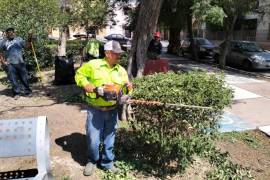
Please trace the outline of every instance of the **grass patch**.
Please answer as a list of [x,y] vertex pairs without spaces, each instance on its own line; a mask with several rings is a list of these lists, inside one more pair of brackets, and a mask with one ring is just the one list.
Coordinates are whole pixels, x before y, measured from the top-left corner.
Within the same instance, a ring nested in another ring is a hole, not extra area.
[[243,132],[239,132],[233,131],[234,132],[230,132],[222,133],[220,136],[220,138],[228,141],[232,143],[234,143],[238,141],[242,141],[243,142],[249,146],[253,148],[257,148],[261,145],[258,139],[251,134],[251,132],[247,131]]
[[117,161],[113,164],[120,170],[120,172],[115,174],[110,171],[107,171],[99,170],[99,172],[98,172],[100,177],[105,180],[135,180],[136,178],[131,175],[133,174],[130,174],[134,168],[134,166],[133,165],[123,161]]

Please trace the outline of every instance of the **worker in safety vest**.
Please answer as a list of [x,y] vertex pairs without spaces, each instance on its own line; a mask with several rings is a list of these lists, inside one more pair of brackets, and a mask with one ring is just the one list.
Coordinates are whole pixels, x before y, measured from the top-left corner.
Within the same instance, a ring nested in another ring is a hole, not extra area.
[[[119,105],[128,101],[129,97],[128,92],[132,91],[132,84],[129,82],[126,70],[118,64],[119,58],[122,52],[120,45],[117,41],[109,41],[104,46],[105,54],[105,58],[92,60],[85,64],[77,70],[75,77],[77,85],[83,88],[85,92],[84,100],[86,101],[89,106],[87,112],[86,133],[88,148],[88,162],[84,170],[84,175],[88,176],[92,175],[98,162],[99,164],[104,170],[110,170],[116,174],[119,170],[113,165],[114,155],[113,151],[117,121],[117,109]],[[103,143],[103,149],[101,153],[99,148],[101,143]]]
[[91,38],[87,43],[83,51],[83,55],[85,60],[88,61],[94,59],[100,58],[104,58],[105,57],[104,50],[104,44],[96,39],[96,35],[92,33]]

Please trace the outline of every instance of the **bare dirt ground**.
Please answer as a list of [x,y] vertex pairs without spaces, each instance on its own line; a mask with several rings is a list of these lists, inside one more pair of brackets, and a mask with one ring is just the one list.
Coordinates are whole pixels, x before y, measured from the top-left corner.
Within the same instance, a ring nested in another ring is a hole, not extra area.
[[[4,119],[23,118],[39,116],[47,116],[49,124],[51,140],[51,163],[53,169],[53,173],[56,177],[56,179],[61,179],[65,177],[70,177],[73,179],[87,179],[82,176],[83,165],[84,166],[86,162],[86,148],[84,126],[85,125],[86,113],[82,113],[83,105],[64,103],[65,98],[70,98],[67,96],[79,90],[74,86],[62,86],[52,87],[46,86],[46,88],[37,87],[33,87],[33,97],[21,97],[16,100],[10,97],[11,91],[1,84],[0,89],[1,94],[0,99],[0,119]],[[35,166],[34,160],[22,158],[17,160],[5,159],[1,159],[0,164],[0,171],[5,171],[17,169],[31,168]],[[97,177],[87,178],[88,179],[98,179]]]
[[[86,113],[80,111],[85,109],[84,105],[76,103],[67,103],[66,100],[72,98],[74,94],[80,93],[80,91],[75,85],[57,86],[47,85],[43,87],[36,85],[33,86],[33,97],[21,97],[16,100],[10,96],[11,92],[9,88],[0,84],[0,119],[5,119],[24,118],[38,116],[47,116],[50,130],[51,146],[50,150],[51,158],[51,163],[55,179],[72,179],[76,180],[93,179],[100,179],[98,171],[94,176],[85,178],[82,174],[84,166],[86,162],[86,156],[85,125]],[[223,140],[217,142],[217,146],[223,151],[228,151],[233,162],[237,163],[250,168],[255,179],[269,179],[270,175],[270,141],[265,135],[259,132],[254,132],[254,137],[255,135],[261,145],[257,148],[250,147],[243,142],[231,142]],[[213,169],[208,162],[196,157],[194,163],[186,171],[184,175],[171,178],[174,179],[205,179],[206,172]],[[0,159],[0,172],[18,169],[27,169],[36,167],[36,161],[32,158],[12,158],[7,159]],[[152,177],[137,178],[142,179],[156,179]]]
[[221,140],[216,143],[218,148],[220,148],[222,152],[229,152],[230,158],[233,162],[242,165],[242,166],[250,169],[251,171],[252,176],[257,180],[268,180],[270,177],[270,137],[268,137],[263,133],[258,130],[248,132],[252,137],[256,138],[256,145],[257,146],[253,147],[247,143],[238,140],[233,142],[229,140]]

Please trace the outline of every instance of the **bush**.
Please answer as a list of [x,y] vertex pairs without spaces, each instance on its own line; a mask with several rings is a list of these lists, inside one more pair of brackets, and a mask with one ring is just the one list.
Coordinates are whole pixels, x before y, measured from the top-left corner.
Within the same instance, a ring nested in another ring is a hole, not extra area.
[[[67,41],[67,43],[66,52],[67,56],[72,56],[70,57],[78,56],[82,56],[82,51],[85,46],[86,41],[84,40],[71,40]],[[50,49],[53,56],[55,56],[57,55],[58,47],[58,41],[56,40],[50,40],[46,43],[46,47]]]
[[125,68],[126,70],[128,66],[128,58],[129,54],[127,52],[123,52],[125,53],[122,53],[119,61],[119,64]]
[[[46,46],[44,40],[39,40],[41,41],[34,41],[33,44],[34,48],[37,58],[39,65],[41,69],[47,68],[51,68],[52,67],[54,63],[54,58],[51,49]],[[30,49],[26,50],[25,49],[23,55],[29,72],[30,80],[31,82],[35,82],[37,79],[35,78],[36,70],[37,72],[37,67],[34,56],[32,48],[30,46]]]
[[[33,43],[35,51],[40,67],[40,68],[44,68],[51,67],[53,66],[54,58],[53,60],[53,55],[51,51],[51,49],[44,45],[46,43],[44,42],[35,42]],[[36,64],[33,53],[32,49],[29,50],[24,52],[25,58],[28,65],[32,67],[36,68]],[[31,70],[33,70],[32,68]]]
[[67,55],[69,56],[82,55],[82,51],[83,49],[86,45],[86,41],[84,40],[71,40],[67,42]]
[[[33,41],[36,53],[39,65],[41,69],[49,69],[53,67],[54,65],[55,56],[57,55],[57,51],[58,41],[56,40],[46,40],[41,39]],[[33,55],[32,48],[28,50],[24,51],[24,57],[26,62],[30,77],[31,80],[34,81],[35,76],[37,69],[36,63]],[[72,56],[81,55],[80,53],[84,46],[84,42],[80,40],[73,40],[67,42],[67,56]]]
[[217,76],[207,74],[203,72],[191,72],[193,73],[179,74],[172,73],[162,74],[162,73],[135,79],[134,82],[135,90],[134,88],[133,99],[141,99],[149,101],[157,101],[167,103],[212,107],[212,109],[200,109],[177,106],[165,106],[133,105],[135,115],[135,119],[132,124],[133,129],[131,138],[125,138],[121,140],[124,151],[133,151],[129,154],[133,160],[139,159],[146,164],[151,165],[151,170],[160,175],[165,175],[169,173],[175,173],[184,170],[191,161],[192,157],[195,153],[200,153],[204,150],[204,146],[209,146],[208,142],[212,139],[211,135],[215,133],[217,129],[217,120],[223,108],[231,104],[232,96],[232,90],[225,87],[224,77],[221,75]]

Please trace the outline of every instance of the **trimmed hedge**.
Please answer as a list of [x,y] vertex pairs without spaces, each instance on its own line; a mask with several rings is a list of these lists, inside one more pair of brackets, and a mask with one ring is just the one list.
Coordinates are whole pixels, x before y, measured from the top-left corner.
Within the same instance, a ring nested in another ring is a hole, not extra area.
[[207,110],[174,106],[176,107],[160,106],[138,105],[133,105],[135,119],[130,122],[133,129],[130,133],[129,138],[125,137],[121,139],[122,143],[122,152],[127,151],[129,158],[139,162],[150,166],[149,171],[154,172],[161,176],[172,173],[180,172],[185,169],[192,160],[192,156],[197,153],[202,153],[213,137],[218,127],[217,122],[223,108],[230,105],[232,101],[232,90],[226,87],[223,75],[218,75],[208,74],[204,72],[194,72],[182,74],[169,73],[165,74],[161,73],[149,76],[145,76],[134,80],[134,86],[133,99],[141,99],[151,101],[157,101],[167,103],[191,105],[213,107]]

